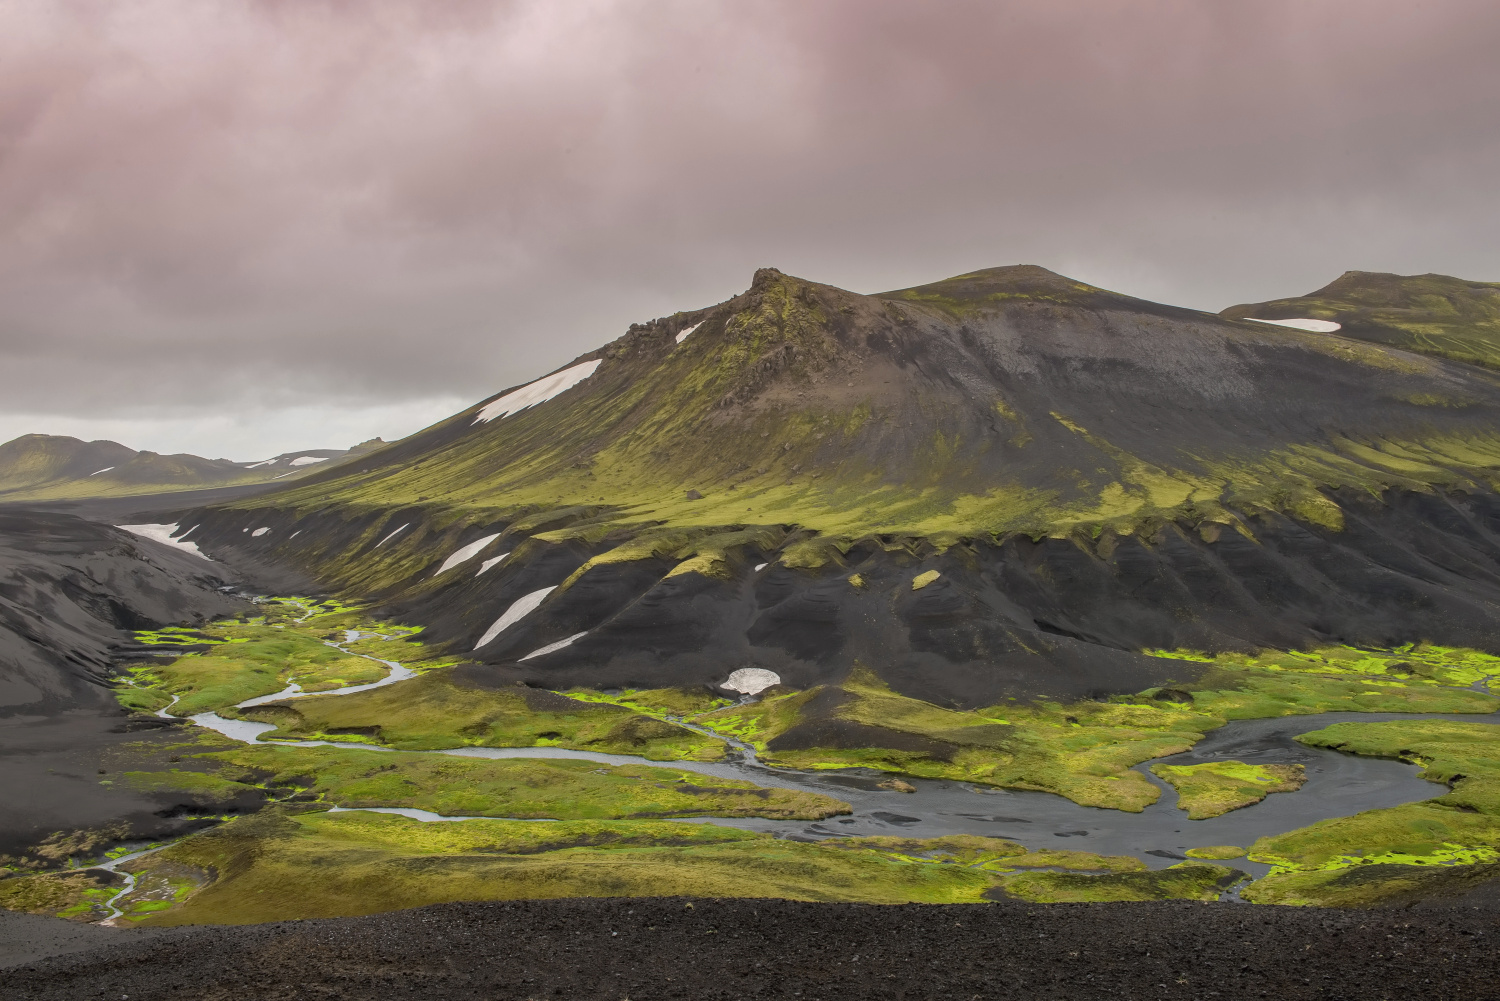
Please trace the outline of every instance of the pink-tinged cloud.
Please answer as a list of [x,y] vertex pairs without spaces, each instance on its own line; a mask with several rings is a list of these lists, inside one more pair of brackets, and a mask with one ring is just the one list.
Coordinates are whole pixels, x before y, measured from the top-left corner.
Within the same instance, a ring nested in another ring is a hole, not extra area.
[[1500,172],[1500,5],[1462,0],[1418,4],[1371,0],[1032,0],[917,4],[884,0],[446,3],[14,0],[0,5],[0,360],[10,412],[116,415],[150,401],[168,415],[210,406],[359,405],[477,397],[525,380],[620,332],[631,321],[716,301],[742,289],[760,264],[863,290],[907,285],[983,266],[1032,261],[1129,292],[1205,307],[1310,290],[1350,267],[1500,278],[1495,178]]

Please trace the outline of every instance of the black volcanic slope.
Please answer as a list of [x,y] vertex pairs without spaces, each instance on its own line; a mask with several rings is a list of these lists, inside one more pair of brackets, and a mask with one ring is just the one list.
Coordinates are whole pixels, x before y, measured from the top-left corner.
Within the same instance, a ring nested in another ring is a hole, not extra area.
[[118,946],[5,971],[6,998],[20,1001],[105,997],[163,1001],[215,1001],[253,997],[260,1001],[357,998],[517,1001],[555,997],[591,1001],[879,998],[931,1001],[1260,998],[1342,1001],[1448,1001],[1494,997],[1494,941],[1500,926],[1493,911],[1468,909],[1369,912],[1188,903],[1080,905],[880,906],[737,900],[624,899],[446,905],[367,917],[185,931],[143,941],[134,935]]
[[109,826],[116,834],[149,836],[182,830],[187,819],[173,816],[171,800],[100,785],[100,756],[123,743],[149,738],[154,720],[131,720],[110,690],[113,661],[132,630],[195,621],[243,609],[246,603],[219,592],[225,568],[112,528],[66,515],[0,509],[0,859],[52,831]]
[[[495,683],[648,687],[717,684],[736,666],[766,666],[795,687],[839,682],[859,661],[904,694],[964,707],[1009,697],[1139,690],[1192,667],[1140,656],[1148,648],[1232,649],[1425,640],[1497,650],[1500,576],[1500,383],[1489,371],[1380,345],[1143,302],[1034,268],[1013,266],[870,297],[762,270],[749,291],[722,304],[646,323],[565,367],[569,389],[500,417],[504,395],[287,490],[196,512],[199,543],[235,557],[287,563],[430,627],[429,636],[490,666]],[[519,597],[555,586],[538,609],[475,652],[476,640]],[[459,568],[436,572],[460,545],[499,535]],[[480,576],[479,561],[511,554]],[[571,645],[527,656],[573,636]]]

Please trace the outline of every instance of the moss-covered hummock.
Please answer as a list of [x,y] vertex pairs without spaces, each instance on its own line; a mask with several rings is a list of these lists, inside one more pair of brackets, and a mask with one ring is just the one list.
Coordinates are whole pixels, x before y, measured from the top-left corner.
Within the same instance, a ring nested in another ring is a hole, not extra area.
[[999,877],[1001,893],[1005,896],[1038,903],[1133,901],[1179,899],[1214,901],[1246,876],[1239,870],[1197,861],[1174,865],[1166,869],[1092,876],[1063,872],[1019,872]]
[[1306,782],[1305,768],[1299,764],[1257,765],[1236,761],[1222,761],[1195,765],[1175,766],[1160,764],[1151,766],[1151,771],[1174,787],[1179,795],[1178,807],[1188,812],[1189,819],[1201,820],[1219,816],[1230,811],[1258,803],[1271,793],[1294,792]]

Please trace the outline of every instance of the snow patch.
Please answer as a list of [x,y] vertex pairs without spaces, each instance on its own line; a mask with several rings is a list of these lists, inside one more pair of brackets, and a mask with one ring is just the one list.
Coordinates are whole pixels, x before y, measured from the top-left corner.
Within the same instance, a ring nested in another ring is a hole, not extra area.
[[143,524],[139,525],[118,525],[119,529],[186,552],[208,561],[213,561],[200,551],[195,543],[182,541],[171,536],[179,530],[179,524]]
[[481,575],[508,557],[511,553],[507,552],[493,558],[483,561],[475,576]]
[[288,539],[295,538],[299,534],[301,530],[297,530],[297,531],[292,532]]
[[250,533],[254,537],[259,537],[266,534],[271,530],[267,527],[261,527]]
[[484,537],[454,551],[441,565],[434,576],[440,575],[450,569],[472,558],[492,542],[499,537],[500,532]]
[[542,602],[557,586],[552,586],[529,593],[516,601],[492,624],[475,645],[475,651],[495,639],[504,630],[537,608]]
[[677,344],[680,344],[697,329],[701,326],[703,321],[700,322],[678,333],[675,338]]
[[1268,320],[1267,319],[1251,318],[1258,322],[1290,327],[1315,332],[1334,332],[1341,329],[1341,324],[1336,322],[1307,318],[1299,318]]
[[300,456],[291,460],[289,464],[294,467],[302,466],[321,462],[328,461],[327,457]]
[[754,567],[754,572],[759,572],[769,565],[768,563],[760,563]]
[[781,683],[779,675],[769,670],[758,668],[743,668],[732,672],[726,681],[719,687],[749,695],[755,695],[768,688]]
[[562,640],[544,646],[524,656],[519,660],[524,661],[537,657],[552,653],[567,647],[588,633],[585,631],[568,637]]
[[245,467],[248,470],[258,468],[262,466],[270,465],[275,463],[277,459],[269,459],[251,464]]
[[105,472],[107,472],[115,468],[115,466],[110,466],[96,471],[87,475],[91,476],[95,476]]
[[374,548],[378,548],[403,531],[408,528],[410,523],[406,523],[399,527],[378,542]]
[[596,371],[601,362],[595,359],[552,374],[511,392],[491,402],[479,411],[473,423],[478,424],[509,415],[550,400],[586,379]]

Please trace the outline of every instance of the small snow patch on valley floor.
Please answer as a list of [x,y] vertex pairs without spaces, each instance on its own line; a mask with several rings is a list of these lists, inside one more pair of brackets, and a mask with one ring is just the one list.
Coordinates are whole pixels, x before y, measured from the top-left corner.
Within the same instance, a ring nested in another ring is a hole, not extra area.
[[678,333],[675,338],[676,343],[680,344],[697,329],[701,326],[703,321],[700,322]]
[[179,524],[143,524],[139,525],[120,525],[116,527],[122,530],[189,553],[207,561],[213,562],[210,558],[200,551],[195,543],[182,541],[171,536],[179,530]]
[[779,675],[769,670],[758,668],[743,668],[732,672],[727,680],[719,687],[749,695],[755,695],[768,688],[781,683]]
[[588,633],[585,631],[568,637],[562,640],[546,645],[532,652],[519,659],[524,661],[564,649]]
[[475,645],[475,651],[492,641],[504,630],[537,608],[542,602],[557,586],[551,586],[530,593],[517,600],[492,624]]
[[474,557],[487,546],[499,537],[499,532],[484,537],[454,551],[441,565],[434,576],[439,575],[456,566]]
[[600,364],[600,360],[594,359],[552,374],[511,392],[491,402],[479,411],[473,423],[478,424],[509,415],[550,400],[586,379],[594,373]]
[[96,476],[102,473],[105,473],[117,467],[111,465],[110,467],[106,467],[89,474],[89,476]]
[[378,542],[374,548],[378,548],[409,527],[409,522],[399,527]]
[[1309,318],[1271,319],[1250,318],[1258,322],[1284,326],[1315,332],[1334,332],[1341,329],[1341,324],[1335,322]]
[[484,573],[507,558],[511,554],[508,552],[493,558],[483,561],[475,575],[476,577]]
[[760,563],[754,567],[754,572],[759,572],[769,565],[768,563]]
[[259,537],[266,534],[271,530],[267,527],[261,527],[250,533],[254,537]]
[[300,456],[291,460],[289,464],[294,467],[301,466],[327,461],[327,457]]

